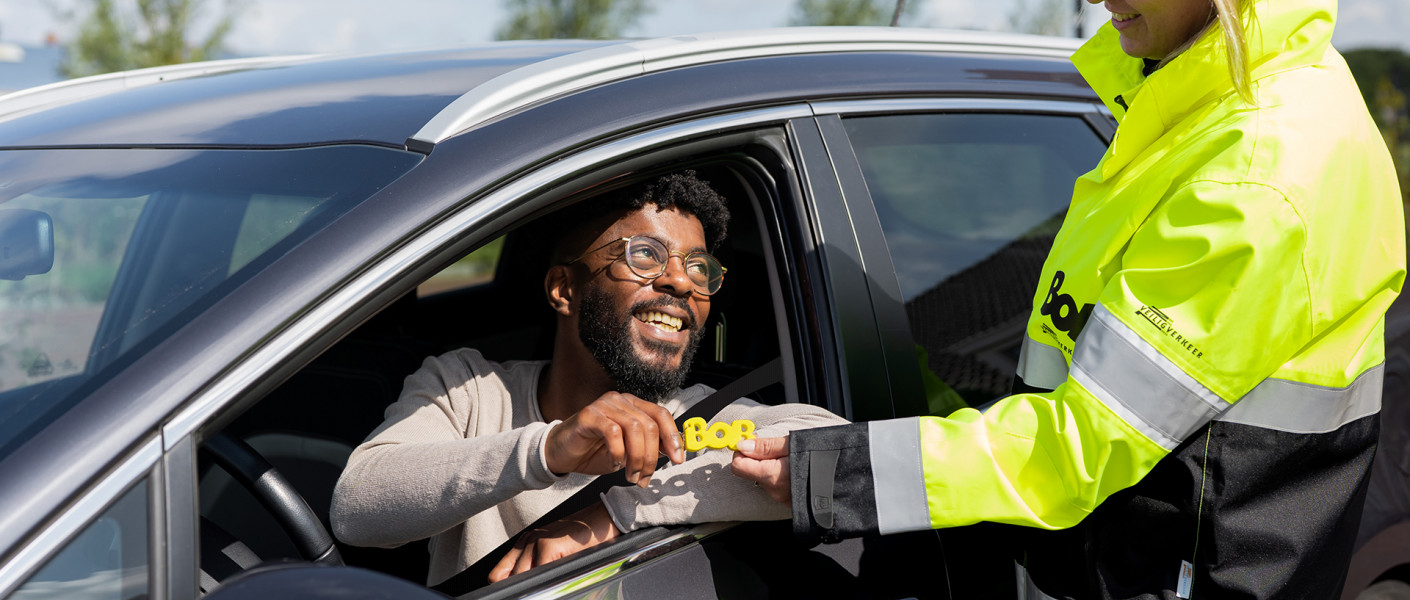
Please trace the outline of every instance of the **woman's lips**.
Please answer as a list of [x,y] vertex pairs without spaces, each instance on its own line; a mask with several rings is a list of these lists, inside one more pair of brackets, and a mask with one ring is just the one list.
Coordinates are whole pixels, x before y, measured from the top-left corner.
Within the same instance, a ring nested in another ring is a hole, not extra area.
[[1113,12],[1111,21],[1114,27],[1119,30],[1125,29],[1133,25],[1142,15],[1135,13],[1123,13]]

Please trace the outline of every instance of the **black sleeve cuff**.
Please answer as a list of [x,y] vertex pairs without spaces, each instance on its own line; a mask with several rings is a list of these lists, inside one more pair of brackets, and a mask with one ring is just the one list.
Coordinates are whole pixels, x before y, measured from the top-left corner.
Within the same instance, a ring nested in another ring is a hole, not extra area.
[[857,537],[877,531],[876,505],[870,458],[868,425],[864,423],[792,431],[790,435],[790,472],[794,534],[804,541],[834,542],[844,538]]

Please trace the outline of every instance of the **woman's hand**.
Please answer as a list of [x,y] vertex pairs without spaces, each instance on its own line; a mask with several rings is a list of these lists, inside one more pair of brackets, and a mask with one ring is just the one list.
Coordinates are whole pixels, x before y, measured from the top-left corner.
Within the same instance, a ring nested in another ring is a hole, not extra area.
[[489,573],[489,580],[492,584],[508,577],[572,554],[587,548],[618,537],[621,533],[612,522],[604,505],[600,502],[563,519],[525,533]]
[[731,464],[731,471],[737,476],[754,482],[775,500],[786,505],[791,505],[788,437],[778,438],[759,438],[752,440],[745,440],[738,443],[739,450],[734,454]]

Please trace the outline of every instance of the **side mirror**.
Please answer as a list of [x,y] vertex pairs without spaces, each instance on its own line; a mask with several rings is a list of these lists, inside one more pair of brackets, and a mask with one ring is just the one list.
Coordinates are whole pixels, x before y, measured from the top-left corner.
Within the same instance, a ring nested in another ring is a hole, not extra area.
[[27,276],[46,273],[53,267],[54,253],[53,223],[50,216],[43,212],[25,209],[0,209],[0,279],[18,281]]

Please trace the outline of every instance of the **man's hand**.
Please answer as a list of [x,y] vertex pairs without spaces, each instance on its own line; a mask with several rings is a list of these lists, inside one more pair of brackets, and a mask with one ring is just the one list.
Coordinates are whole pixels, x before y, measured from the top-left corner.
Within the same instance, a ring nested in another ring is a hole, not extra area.
[[587,508],[561,520],[524,533],[514,545],[490,572],[489,580],[492,584],[510,576],[575,553],[581,550],[618,537],[621,533],[612,522],[604,505],[599,502]]
[[788,437],[779,438],[759,438],[751,440],[744,440],[738,443],[739,450],[734,454],[731,464],[731,470],[736,476],[752,481],[765,490],[768,495],[775,500],[786,505],[791,505],[791,498]]
[[627,481],[645,488],[656,466],[658,455],[664,454],[677,464],[684,461],[683,442],[670,413],[662,407],[629,394],[609,392],[560,423],[549,432],[546,444],[546,458],[549,469],[557,474],[576,473],[599,475],[625,468]]

